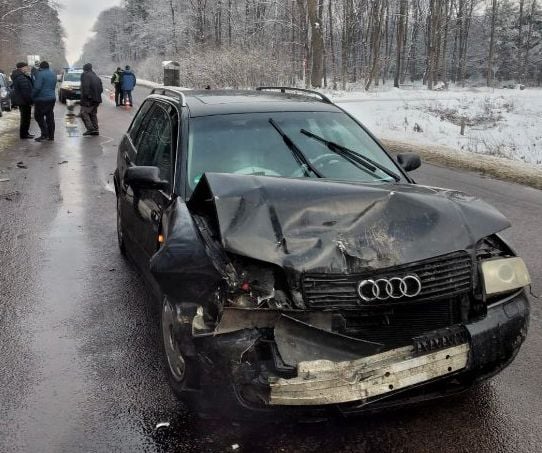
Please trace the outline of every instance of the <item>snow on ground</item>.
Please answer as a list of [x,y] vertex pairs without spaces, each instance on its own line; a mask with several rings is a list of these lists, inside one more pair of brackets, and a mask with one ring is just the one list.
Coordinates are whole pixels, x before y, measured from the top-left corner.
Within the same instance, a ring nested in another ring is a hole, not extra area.
[[[502,157],[542,166],[542,89],[528,89],[453,88],[447,91],[430,91],[419,86],[410,88],[388,88],[384,90],[368,92],[358,92],[330,91],[334,101],[357,118],[375,134],[378,138],[423,145],[438,145],[464,151]],[[460,136],[461,122],[465,122],[465,134]]]

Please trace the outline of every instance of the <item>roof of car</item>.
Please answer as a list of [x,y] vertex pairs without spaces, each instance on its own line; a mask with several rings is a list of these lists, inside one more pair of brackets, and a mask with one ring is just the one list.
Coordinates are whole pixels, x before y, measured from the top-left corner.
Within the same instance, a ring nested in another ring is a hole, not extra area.
[[[284,93],[272,91],[242,90],[182,90],[191,117],[195,117],[224,114],[287,111],[339,111],[338,107],[331,103],[325,102],[319,98],[309,94],[305,95],[295,94],[291,92]],[[172,89],[167,89],[166,95],[170,94]]]

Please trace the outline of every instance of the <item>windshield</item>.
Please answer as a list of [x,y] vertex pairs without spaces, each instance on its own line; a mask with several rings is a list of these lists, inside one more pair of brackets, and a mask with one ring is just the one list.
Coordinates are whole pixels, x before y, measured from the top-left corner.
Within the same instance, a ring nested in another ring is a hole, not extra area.
[[65,73],[64,76],[63,80],[65,81],[74,82],[80,82],[81,77],[81,73]]
[[[347,115],[341,112],[271,112],[221,115],[193,118],[190,123],[188,159],[188,174],[189,186],[192,190],[205,172],[216,172],[252,175],[294,177],[317,177],[313,172],[309,172],[287,142],[289,138],[311,165],[322,177],[339,180],[362,182],[394,182],[393,177],[379,169],[372,170],[355,164],[344,156],[330,150],[326,144],[315,140],[300,131],[309,131],[329,141],[334,142],[366,157],[395,173],[399,173],[397,167],[372,138],[353,120]],[[281,131],[287,136],[286,141],[273,124],[279,125]]]

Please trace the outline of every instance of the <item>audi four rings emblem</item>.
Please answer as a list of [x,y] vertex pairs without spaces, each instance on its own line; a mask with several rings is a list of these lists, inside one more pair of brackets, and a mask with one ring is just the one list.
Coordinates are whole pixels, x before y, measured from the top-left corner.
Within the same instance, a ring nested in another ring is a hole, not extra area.
[[421,280],[415,275],[410,274],[403,277],[399,277],[372,279],[368,279],[361,281],[358,285],[357,290],[360,297],[364,302],[382,301],[390,299],[398,299],[404,297],[413,298],[420,294],[422,287]]

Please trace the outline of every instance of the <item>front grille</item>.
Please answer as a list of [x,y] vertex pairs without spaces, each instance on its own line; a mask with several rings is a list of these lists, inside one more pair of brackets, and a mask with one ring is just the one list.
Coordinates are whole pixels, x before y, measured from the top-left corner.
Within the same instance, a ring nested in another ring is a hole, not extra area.
[[338,333],[365,340],[384,344],[387,349],[411,344],[413,338],[434,330],[441,329],[461,322],[461,297],[448,300],[427,301],[411,305],[400,305],[392,307],[383,307],[372,309],[361,309],[357,311],[346,311],[334,315],[334,323],[333,330]]
[[[456,252],[450,254],[414,263],[361,274],[305,274],[302,278],[302,285],[305,302],[310,309],[351,309],[363,306],[370,306],[411,303],[442,299],[449,299],[472,291],[472,257],[466,252]],[[393,300],[368,302],[362,301],[357,292],[357,285],[364,279],[370,278],[372,279],[383,278],[400,277],[414,273],[421,280],[422,289],[419,295],[414,298],[405,297]]]

